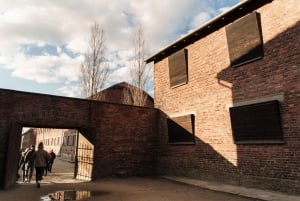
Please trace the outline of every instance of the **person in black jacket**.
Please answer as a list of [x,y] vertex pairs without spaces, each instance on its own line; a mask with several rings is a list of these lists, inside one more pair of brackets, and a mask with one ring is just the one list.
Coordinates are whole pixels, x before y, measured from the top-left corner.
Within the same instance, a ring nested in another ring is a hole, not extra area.
[[54,159],[56,158],[56,155],[52,149],[49,153],[50,155],[50,159],[48,163],[48,171],[51,172],[53,163],[54,163]]

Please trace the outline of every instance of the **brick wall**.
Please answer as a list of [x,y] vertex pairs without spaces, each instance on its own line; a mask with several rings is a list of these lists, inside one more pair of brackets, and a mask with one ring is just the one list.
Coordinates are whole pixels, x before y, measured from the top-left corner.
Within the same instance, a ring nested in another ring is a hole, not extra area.
[[94,156],[94,161],[93,178],[96,179],[105,176],[115,175],[120,173],[128,175],[153,175],[154,146],[155,138],[157,132],[156,125],[157,110],[149,108],[137,107],[119,104],[110,104],[102,102],[45,95],[0,89],[0,183],[2,187],[7,187],[14,184],[17,165],[17,157],[21,141],[21,133],[22,127],[61,128],[71,128],[81,130],[88,130],[85,128],[95,128],[96,131],[92,137],[95,151]]
[[116,106],[108,103],[105,107],[92,107],[97,112],[94,114],[102,114],[91,117],[93,122],[99,122],[101,126],[97,128],[97,142],[95,150],[95,164],[94,162],[95,177],[116,175],[120,174],[130,176],[153,175],[154,147],[157,131],[156,124],[157,126],[157,110],[123,105]]
[[[264,58],[235,68],[230,67],[225,28],[221,28],[193,43],[187,46],[188,52],[188,84],[171,89],[169,77],[168,58],[163,59],[155,63],[155,107],[165,113],[161,115],[160,120],[157,160],[157,173],[162,174],[183,175],[232,183],[286,191],[295,191],[299,193],[300,177],[300,103],[300,23],[300,10],[299,3],[295,0],[290,1],[278,0],[267,4],[257,10],[261,15],[262,30],[264,46]],[[235,145],[233,140],[229,112],[229,107],[239,105],[274,100],[280,100],[280,110],[282,121],[283,134],[285,145]],[[196,145],[168,145],[166,117],[181,116],[186,114],[195,114],[195,125]]]

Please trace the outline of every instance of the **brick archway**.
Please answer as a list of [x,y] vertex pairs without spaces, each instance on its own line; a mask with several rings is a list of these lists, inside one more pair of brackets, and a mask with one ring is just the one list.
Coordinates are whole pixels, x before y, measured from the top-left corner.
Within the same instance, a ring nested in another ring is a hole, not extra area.
[[[7,188],[15,183],[17,163],[17,156],[20,145],[22,127],[73,128],[83,131],[82,134],[90,140],[94,146],[95,151],[93,168],[97,173],[92,175],[93,179],[118,174],[118,171],[124,171],[129,175],[149,175],[153,173],[153,161],[154,153],[153,149],[157,131],[157,110],[150,108],[137,107],[119,104],[112,104],[96,101],[91,101],[80,99],[29,93],[10,90],[0,89],[0,184],[2,188]],[[93,132],[89,132],[87,128],[92,128]],[[130,149],[125,149],[125,147],[133,147]]]

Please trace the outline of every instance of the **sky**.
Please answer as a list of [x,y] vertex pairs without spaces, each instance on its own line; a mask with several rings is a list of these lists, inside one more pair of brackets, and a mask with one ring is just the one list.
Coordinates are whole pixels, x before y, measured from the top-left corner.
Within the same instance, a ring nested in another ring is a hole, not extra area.
[[[143,28],[145,43],[148,51],[148,56],[155,54],[163,48],[225,11],[239,2],[239,0],[62,0],[0,0],[0,88],[70,97],[81,97],[79,84],[80,66],[84,59],[84,54],[87,49],[91,26],[96,22],[105,30],[105,57],[111,72],[107,82],[106,87],[122,82],[130,82],[129,69],[132,62],[134,32],[139,25]],[[153,96],[153,74],[147,92]],[[153,68],[153,63],[149,63],[150,67]]]

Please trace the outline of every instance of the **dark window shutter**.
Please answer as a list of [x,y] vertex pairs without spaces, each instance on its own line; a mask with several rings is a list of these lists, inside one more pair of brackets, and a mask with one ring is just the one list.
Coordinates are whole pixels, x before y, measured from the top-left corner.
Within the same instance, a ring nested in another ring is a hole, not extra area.
[[231,65],[233,66],[237,66],[259,59],[263,57],[262,33],[261,30],[260,17],[259,13],[251,13],[226,27],[227,42]]
[[234,140],[235,142],[256,143],[279,143],[283,140],[281,128],[281,123],[280,116],[279,105],[278,101],[270,101],[266,102],[230,108],[230,114]]
[[194,143],[194,115],[185,115],[187,116],[183,116],[172,118],[168,118],[167,120],[168,130],[169,142],[172,143]]
[[168,59],[169,65],[169,69],[170,85],[171,87],[175,87],[179,85],[186,84],[188,79],[188,68],[187,53],[187,49],[183,49],[171,55]]

